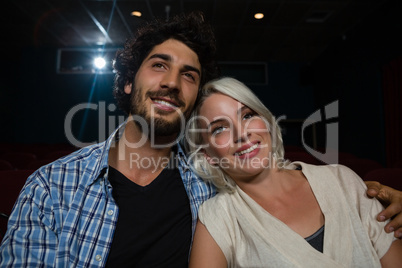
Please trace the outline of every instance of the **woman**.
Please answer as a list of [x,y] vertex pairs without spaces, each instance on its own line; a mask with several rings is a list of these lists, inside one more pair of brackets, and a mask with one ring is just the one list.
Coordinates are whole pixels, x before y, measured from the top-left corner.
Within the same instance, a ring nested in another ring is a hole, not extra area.
[[345,166],[314,166],[299,162],[290,163],[284,160],[284,153],[280,129],[271,113],[245,85],[233,78],[222,78],[209,83],[204,87],[188,129],[188,148],[196,172],[206,180],[212,181],[218,188],[220,194],[201,205],[199,212],[199,220],[196,230],[190,260],[190,267],[380,267],[402,267],[402,247],[401,240],[395,240],[391,234],[386,234],[383,228],[385,224],[376,221],[375,216],[383,209],[377,200],[365,197],[365,185],[357,175]]

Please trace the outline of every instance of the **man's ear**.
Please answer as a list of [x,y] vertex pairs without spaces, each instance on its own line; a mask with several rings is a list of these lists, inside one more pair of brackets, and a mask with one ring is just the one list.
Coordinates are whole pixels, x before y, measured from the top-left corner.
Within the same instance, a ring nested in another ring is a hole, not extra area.
[[131,94],[132,88],[132,83],[128,84],[127,83],[124,87],[124,92],[127,94]]
[[205,149],[203,149],[201,150],[204,155],[204,156],[209,164],[212,165],[217,165],[218,163],[217,159],[210,156],[208,154]]

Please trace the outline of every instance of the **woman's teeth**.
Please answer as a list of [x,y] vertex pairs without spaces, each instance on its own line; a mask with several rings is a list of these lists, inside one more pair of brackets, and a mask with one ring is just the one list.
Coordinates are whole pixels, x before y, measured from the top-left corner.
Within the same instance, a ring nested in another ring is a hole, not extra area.
[[240,156],[241,155],[246,154],[244,153],[248,153],[254,150],[258,147],[258,144],[256,144],[252,146],[245,150],[241,151],[237,153],[236,154]]

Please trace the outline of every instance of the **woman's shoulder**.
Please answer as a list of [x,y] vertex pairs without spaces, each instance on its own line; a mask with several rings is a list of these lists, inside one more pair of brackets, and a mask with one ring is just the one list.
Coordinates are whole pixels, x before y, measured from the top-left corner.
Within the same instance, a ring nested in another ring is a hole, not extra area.
[[218,192],[215,196],[205,201],[201,206],[201,207],[208,208],[219,208],[226,207],[230,204],[231,200],[231,195],[233,194],[226,192]]
[[322,174],[333,175],[338,178],[348,179],[352,178],[353,179],[360,179],[360,178],[353,170],[346,166],[340,164],[318,165],[314,165],[301,162],[293,162],[292,164],[296,166],[301,168],[299,169],[304,171],[302,172],[306,172],[314,174]]
[[293,167],[291,168],[298,170],[303,170],[307,169],[312,170],[330,170],[334,172],[340,172],[338,171],[345,172],[353,172],[350,168],[341,164],[334,164],[318,165],[310,164],[299,161],[295,161],[290,164],[289,167]]
[[362,178],[359,177],[353,170],[346,166],[339,164],[335,164],[331,165],[326,165],[321,167],[325,168],[333,174],[340,182],[349,186],[350,188],[353,183],[357,187],[364,185]]
[[324,165],[314,165],[308,164],[301,162],[294,162],[294,164],[299,165],[302,169],[303,174],[308,178],[310,184],[314,184],[317,186],[321,186],[325,188],[332,188],[334,191],[336,187],[350,194],[354,194],[357,192],[361,192],[365,191],[366,187],[363,181],[353,170],[346,166],[338,164]]
[[219,192],[218,194],[211,198],[207,200],[200,206],[198,215],[200,219],[205,218],[222,218],[222,216],[228,215],[232,215],[232,209],[233,205],[232,200],[232,195],[231,193],[223,192]]
[[313,183],[318,187],[319,185],[321,190],[328,191],[335,193],[337,188],[349,199],[354,201],[367,196],[363,193],[366,191],[366,186],[362,179],[356,174],[353,170],[346,166],[338,164],[324,165],[312,165],[301,163],[302,168],[304,174],[308,177],[310,184]]

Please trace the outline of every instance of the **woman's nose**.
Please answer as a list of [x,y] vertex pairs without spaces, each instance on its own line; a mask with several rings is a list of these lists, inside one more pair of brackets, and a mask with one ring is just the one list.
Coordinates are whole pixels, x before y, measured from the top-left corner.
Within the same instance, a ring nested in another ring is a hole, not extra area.
[[237,124],[237,126],[235,126],[234,137],[234,141],[235,143],[244,142],[248,141],[250,134],[246,127],[242,126],[242,124]]

